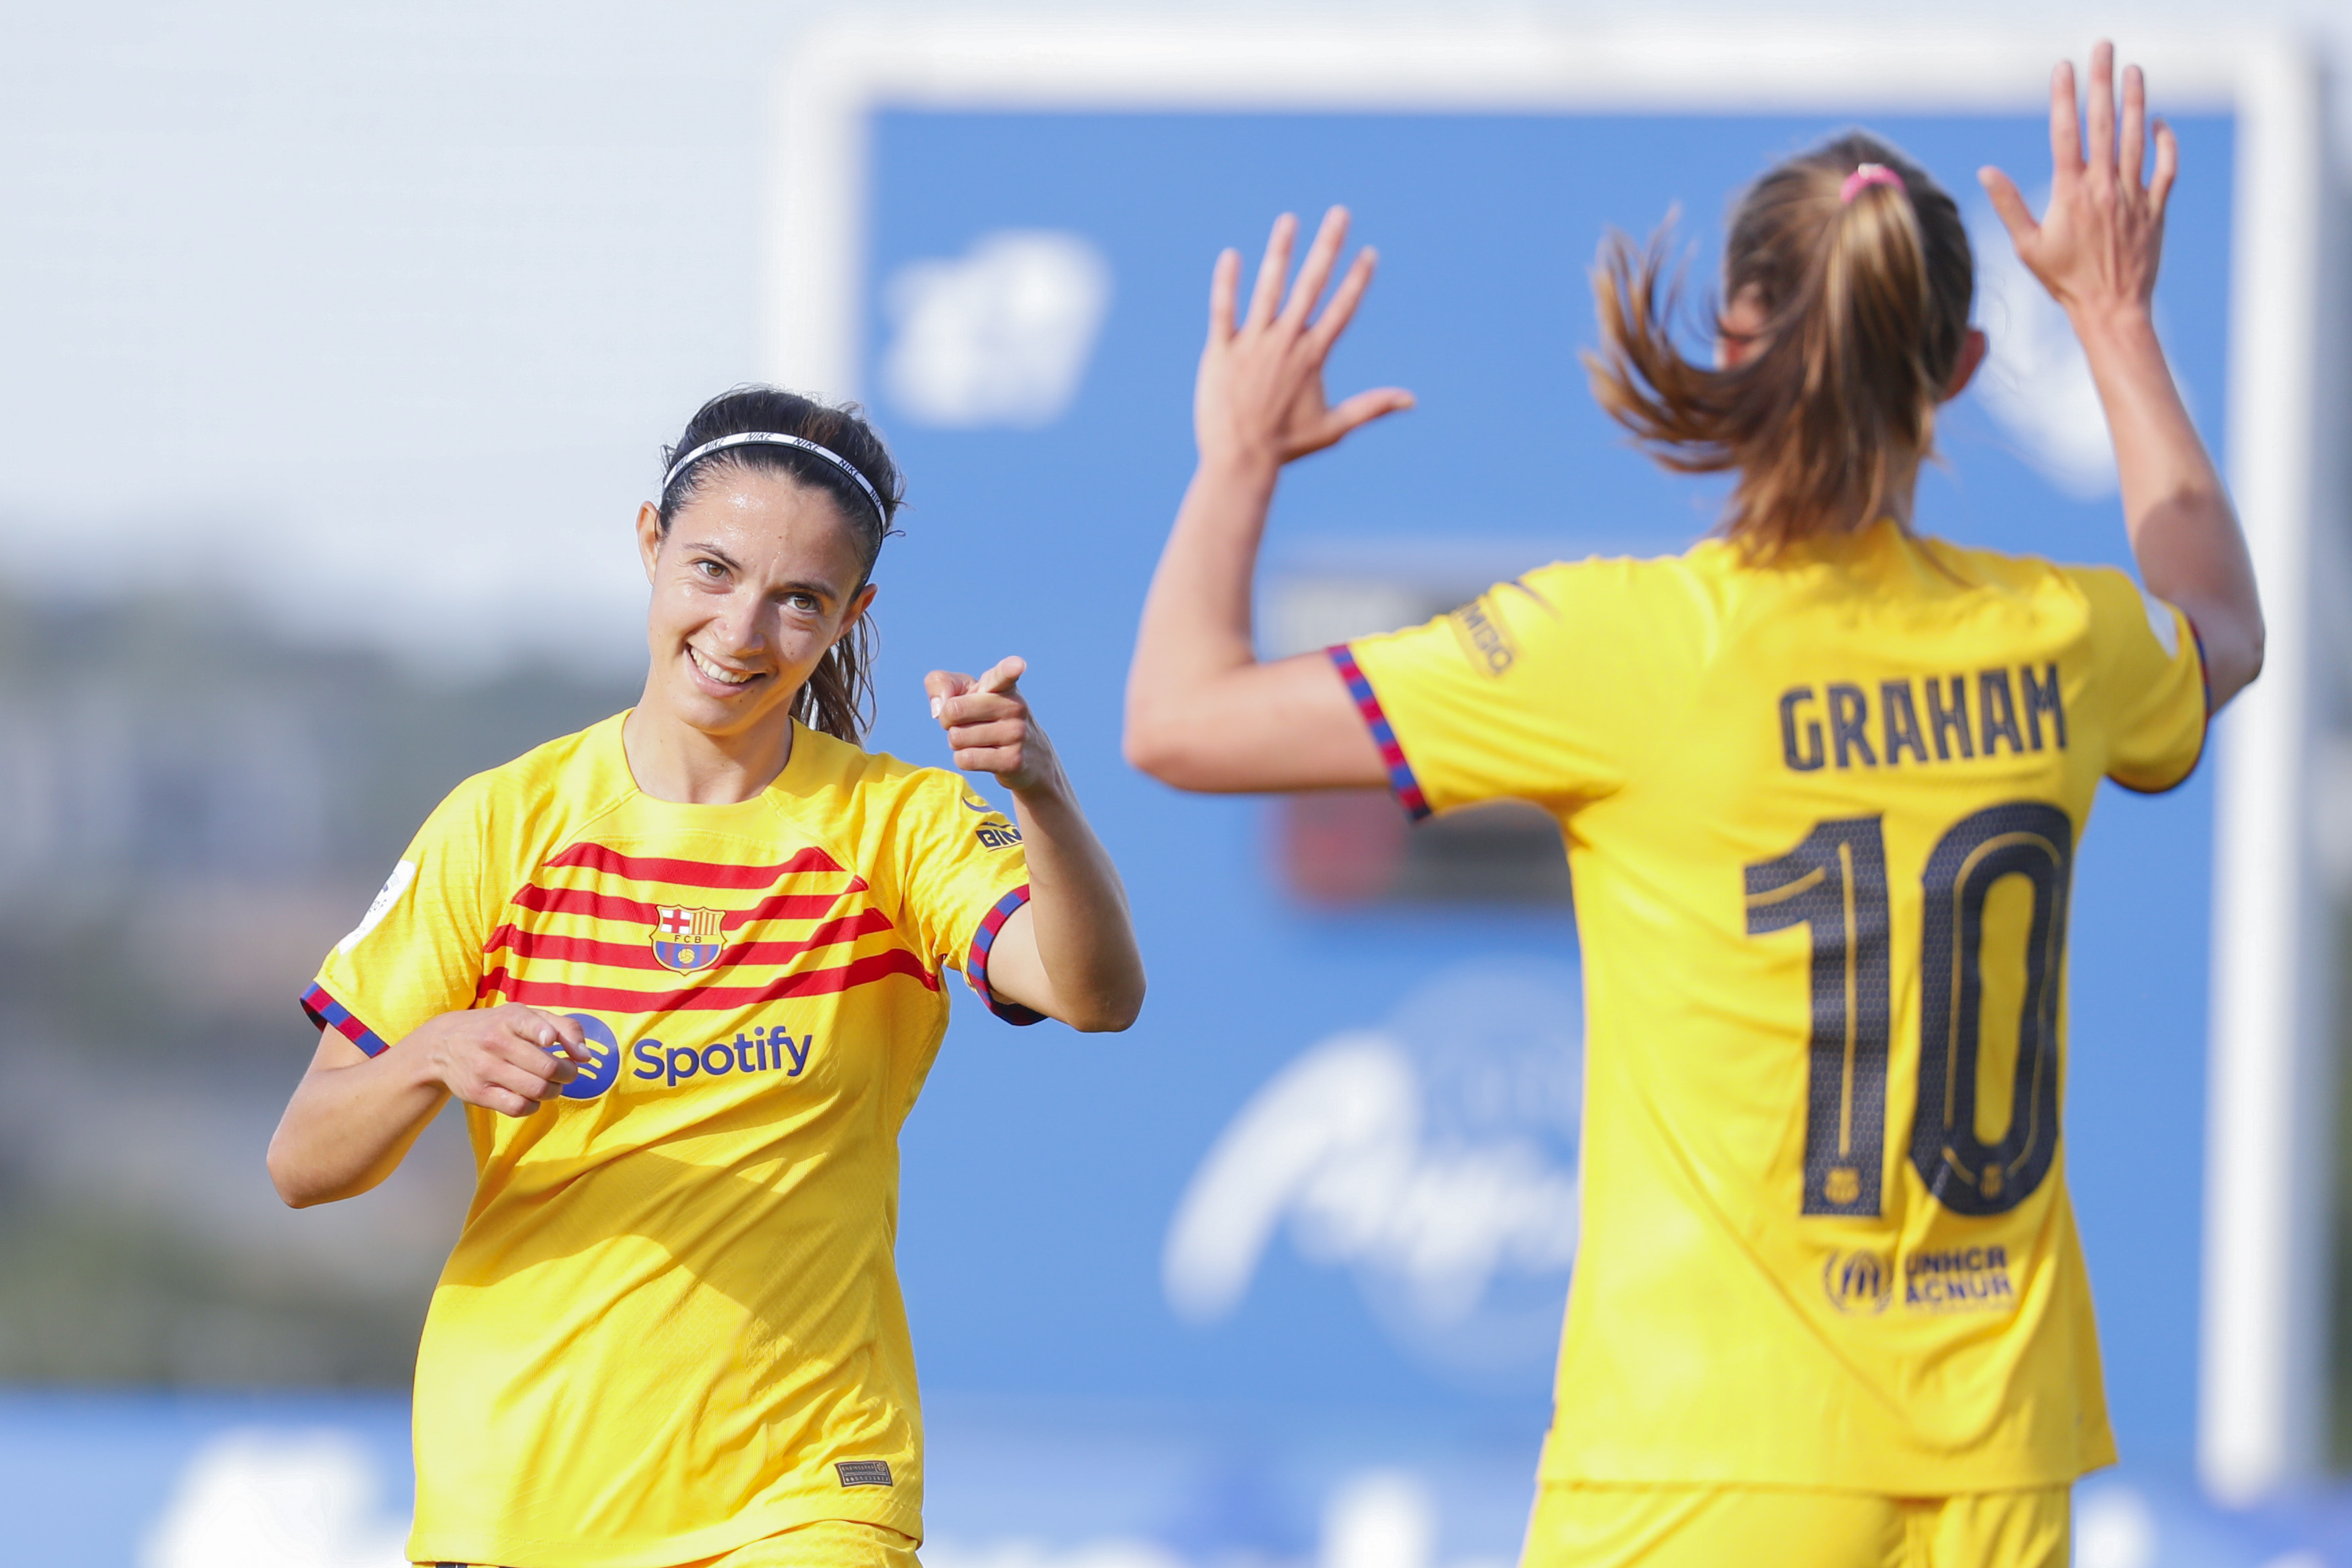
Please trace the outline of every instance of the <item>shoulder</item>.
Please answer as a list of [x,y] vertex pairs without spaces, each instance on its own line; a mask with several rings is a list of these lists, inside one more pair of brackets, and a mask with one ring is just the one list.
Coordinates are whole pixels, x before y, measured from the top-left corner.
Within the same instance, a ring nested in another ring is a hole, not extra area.
[[1492,614],[1507,614],[1516,623],[1547,620],[1564,625],[1600,617],[1611,619],[1644,618],[1682,606],[1696,607],[1706,601],[1712,563],[1689,556],[1647,558],[1595,556],[1575,561],[1554,562],[1497,584],[1477,601]]
[[1734,588],[1737,553],[1709,541],[1681,555],[1653,557],[1597,557],[1552,563],[1497,587],[1497,595],[1516,588],[1564,632],[1586,641],[1597,635],[1620,650],[1652,648],[1701,636],[1723,619]]
[[451,791],[433,815],[433,821],[446,831],[472,830],[479,834],[513,830],[534,821],[548,825],[593,816],[626,794],[631,787],[619,738],[624,715],[615,715],[584,730],[543,743],[504,763],[467,777]]
[[800,785],[785,798],[793,805],[870,828],[908,819],[912,816],[985,811],[992,808],[974,797],[969,781],[954,771],[909,763],[887,752],[870,752],[834,736],[803,727],[795,730],[794,746],[801,749],[792,771]]
[[2118,588],[2127,595],[2137,594],[2129,575],[2115,567],[2061,563],[2044,556],[1959,545],[1948,541],[1924,536],[1913,541],[1913,548],[1933,566],[1940,567],[1958,587],[2014,596],[2046,597],[2055,601],[2081,604]]

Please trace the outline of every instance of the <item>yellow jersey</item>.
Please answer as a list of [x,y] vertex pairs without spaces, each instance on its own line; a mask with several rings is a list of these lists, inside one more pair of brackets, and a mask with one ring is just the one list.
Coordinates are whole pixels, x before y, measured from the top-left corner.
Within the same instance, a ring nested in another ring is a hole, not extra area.
[[[760,797],[730,805],[676,805],[641,793],[623,754],[621,715],[465,782],[432,814],[362,923],[328,959],[303,1001],[312,1018],[375,1054],[438,1013],[514,1001],[580,1019],[595,1059],[557,1097],[523,1120],[467,1108],[478,1188],[433,1300],[419,1351],[415,1398],[417,1503],[411,1558],[552,1568],[657,1568],[705,1559],[810,1520],[862,1521],[919,1537],[923,1476],[916,1374],[894,1265],[899,1132],[949,1022],[942,967],[958,966],[986,1000],[988,946],[1028,891],[1019,831],[951,773],[876,755],[796,724],[788,766]],[[1016,1023],[1037,1015],[991,1001]]]
[[1557,564],[1505,584],[1430,625],[1331,650],[1410,809],[1420,813],[1517,796],[1554,812],[1568,843],[1585,966],[1587,1053],[1581,1232],[1542,1468],[1546,1481],[1787,1485],[1927,1496],[2061,1483],[2113,1460],[2087,1279],[2063,1180],[2064,951],[2073,855],[2102,776],[2146,792],[2181,783],[2200,756],[2207,713],[2200,651],[2186,618],[2112,569],[2068,567],[1920,540],[1888,523],[1766,567],[1712,540],[1677,558]]

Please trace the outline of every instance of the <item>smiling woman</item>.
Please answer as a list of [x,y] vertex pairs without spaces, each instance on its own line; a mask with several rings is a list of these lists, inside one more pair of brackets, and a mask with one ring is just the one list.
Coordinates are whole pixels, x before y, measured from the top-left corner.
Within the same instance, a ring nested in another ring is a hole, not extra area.
[[912,1357],[893,1263],[898,1131],[945,1035],[949,966],[1007,1021],[1120,1030],[1139,1010],[1144,979],[1119,879],[1017,686],[1023,661],[1008,657],[980,678],[934,670],[925,683],[959,769],[992,773],[1013,798],[1009,818],[950,774],[862,750],[872,568],[902,493],[889,453],[856,411],[754,386],[706,404],[666,456],[659,499],[639,508],[635,538],[651,588],[647,684],[636,708],[461,784],[427,822],[359,927],[334,950],[302,1000],[322,1035],[268,1151],[278,1191],[296,1207],[357,1194],[382,1181],[450,1097],[467,1103],[478,1190],[428,1315],[415,1381],[418,1498],[412,1560],[541,1568],[910,1564],[921,1532],[922,1452]]

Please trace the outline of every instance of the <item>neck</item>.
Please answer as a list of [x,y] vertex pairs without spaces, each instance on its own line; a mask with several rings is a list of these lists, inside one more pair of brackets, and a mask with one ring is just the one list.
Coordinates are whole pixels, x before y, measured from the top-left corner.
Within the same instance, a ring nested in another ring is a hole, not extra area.
[[651,688],[625,721],[622,739],[628,767],[639,789],[656,798],[678,804],[729,805],[753,799],[775,781],[791,760],[793,729],[787,711],[778,710],[773,723],[762,723],[740,734],[716,735],[687,724],[664,709]]

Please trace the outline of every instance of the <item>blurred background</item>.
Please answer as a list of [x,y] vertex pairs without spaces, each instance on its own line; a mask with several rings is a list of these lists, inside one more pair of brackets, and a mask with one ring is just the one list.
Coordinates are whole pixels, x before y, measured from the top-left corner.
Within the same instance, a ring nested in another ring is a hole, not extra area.
[[[435,802],[462,777],[627,705],[641,676],[642,586],[627,531],[667,441],[709,395],[762,377],[866,399],[908,470],[912,505],[882,560],[880,747],[943,763],[919,695],[922,670],[1028,655],[1034,690],[1135,891],[1155,966],[1151,1009],[1126,1037],[1006,1032],[965,1002],[906,1140],[902,1264],[927,1391],[933,1568],[1470,1568],[1515,1559],[1574,1248],[1580,1032],[1570,893],[1549,821],[1497,808],[1409,834],[1385,798],[1187,801],[1125,772],[1116,711],[1135,607],[1190,466],[1189,389],[1208,261],[1282,211],[1349,201],[1384,271],[1335,379],[1413,386],[1423,407],[1300,471],[1282,499],[1262,599],[1267,648],[1285,653],[1437,614],[1495,578],[1561,555],[1677,549],[1706,526],[1714,496],[1649,471],[1590,405],[1573,356],[1591,333],[1582,272],[1605,226],[1644,234],[1677,205],[1702,279],[1727,198],[1769,162],[1854,119],[1833,106],[1705,115],[1294,109],[877,101],[849,143],[793,142],[793,60],[845,22],[920,28],[924,9],[767,4],[115,4],[15,10],[0,77],[0,1512],[24,1561],[110,1568],[389,1568],[410,1500],[404,1395],[425,1304],[471,1188],[462,1128],[445,1118],[379,1192],[298,1215],[270,1194],[260,1152],[315,1039],[293,999]],[[2196,1479],[2213,770],[2163,801],[2104,800],[2080,870],[2068,1132],[2126,1466],[2082,1489],[2077,1558],[2091,1568],[2352,1564],[2352,1519],[2329,1467],[2352,1463],[2352,1400],[2330,1394],[2314,1461],[2257,1501],[2215,1502]],[[2124,560],[2097,406],[2063,327],[1987,227],[1971,172],[1997,161],[2033,191],[2048,169],[2030,80],[2019,109],[1868,116],[1939,175],[1977,225],[1994,369],[1946,423],[1927,523],[1973,543]],[[2181,381],[2210,440],[2225,440],[2239,124],[2206,102],[2179,116],[2187,158],[2159,304]],[[1192,7],[1153,15],[1204,32],[1273,15],[1338,37],[1389,25],[1755,26],[1763,12],[1665,4]],[[2339,79],[2352,64],[2352,15],[2332,5],[1992,4],[1969,20],[2079,34],[2279,29]],[[2310,855],[2344,880],[2336,696],[2320,686]],[[858,233],[789,233],[796,158],[837,158]],[[1777,0],[1789,24],[1860,41],[1947,15]],[[1390,1108],[1355,1143],[1318,1133],[1312,1107],[1347,1092]],[[2352,111],[2338,93],[2324,137],[2352,169]],[[1022,15],[1091,24],[1130,10],[1067,5]],[[2319,1307],[2352,1343],[2352,1296],[2328,1287]],[[2342,312],[2312,326],[2326,355],[2347,349]],[[2312,930],[2331,956],[2343,930],[2329,902]],[[2341,1227],[2346,1178],[2312,1199]]]

